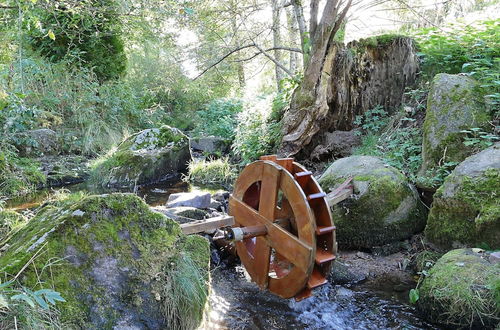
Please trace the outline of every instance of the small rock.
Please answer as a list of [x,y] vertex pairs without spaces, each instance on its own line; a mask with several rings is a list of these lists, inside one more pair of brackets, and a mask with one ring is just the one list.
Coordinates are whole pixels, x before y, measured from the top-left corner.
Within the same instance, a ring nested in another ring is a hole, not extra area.
[[222,211],[222,209],[223,203],[220,202],[216,200],[212,199],[209,205],[209,208],[217,210]]
[[226,191],[219,191],[215,193],[214,193],[212,197],[215,200],[219,202],[223,202],[229,199],[230,193]]
[[495,264],[496,264],[500,263],[500,251],[496,251],[498,252],[494,252],[489,255],[489,259],[490,263]]
[[210,193],[206,192],[188,192],[186,193],[175,193],[170,195],[166,205],[168,207],[173,207],[184,206],[198,208],[206,208],[210,207],[211,199]]

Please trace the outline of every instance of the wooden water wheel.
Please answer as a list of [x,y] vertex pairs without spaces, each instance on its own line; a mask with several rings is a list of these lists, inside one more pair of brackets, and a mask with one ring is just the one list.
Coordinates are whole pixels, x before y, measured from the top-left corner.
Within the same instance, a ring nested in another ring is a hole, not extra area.
[[242,263],[251,277],[262,289],[266,289],[284,298],[294,297],[298,300],[311,296],[311,289],[326,283],[329,272],[336,253],[335,229],[325,194],[310,172],[290,158],[279,159],[275,156],[263,156],[260,160],[249,164],[242,172],[236,182],[229,204],[229,214],[233,216],[235,221],[234,230],[239,230],[242,236],[236,243],[236,249]]

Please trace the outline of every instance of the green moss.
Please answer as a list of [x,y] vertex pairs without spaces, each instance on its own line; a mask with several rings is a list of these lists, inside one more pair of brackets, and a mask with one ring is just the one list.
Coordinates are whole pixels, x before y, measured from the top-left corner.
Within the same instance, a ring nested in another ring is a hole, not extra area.
[[467,249],[451,250],[441,258],[429,272],[419,289],[421,295],[417,305],[432,321],[443,323],[449,326],[487,328],[495,326],[500,319],[500,310],[498,306],[498,283],[500,276],[500,264],[490,264],[485,256]]
[[424,250],[417,255],[415,259],[415,267],[417,272],[423,272],[421,271],[426,270],[430,269],[443,254],[441,253],[436,252],[428,250]]
[[[60,306],[61,318],[63,322],[82,328],[94,327],[111,328],[124,311],[131,310],[147,318],[163,320],[164,324],[177,324],[181,327],[186,324],[198,324],[206,301],[209,254],[207,240],[182,236],[178,224],[161,214],[154,212],[137,196],[130,194],[114,194],[95,196],[83,196],[79,199],[63,200],[56,201],[43,208],[31,222],[7,241],[9,245],[0,258],[0,271],[16,274],[37,251],[41,251],[33,264],[29,265],[23,273],[22,280],[24,285],[34,289],[51,286],[68,301]],[[101,272],[108,275],[116,273],[116,281],[126,281],[121,284],[113,284],[112,280],[99,278]],[[177,314],[165,314],[162,305],[172,306]],[[180,274],[189,276],[179,279]]]
[[457,81],[457,85],[449,88],[450,80],[457,79],[454,75],[438,74],[432,82],[427,100],[427,110],[423,128],[423,163],[419,175],[425,179],[421,182],[431,182],[424,178],[431,178],[436,171],[438,166],[444,162],[461,162],[475,151],[473,146],[464,145],[466,135],[460,132],[474,127],[485,128],[491,119],[484,101],[484,96],[482,91],[474,80],[464,77]]
[[359,48],[373,47],[383,47],[388,45],[400,38],[408,38],[406,37],[401,35],[393,34],[385,34],[381,35],[362,39],[358,40],[360,41],[355,45]]
[[191,158],[189,146],[189,138],[178,130],[167,126],[163,126],[159,129],[150,129],[142,131],[131,136],[122,142],[117,149],[98,159],[91,164],[90,183],[107,188],[132,188],[138,185],[151,184],[165,180],[179,172],[184,172],[187,168],[187,163]]
[[[482,244],[494,249],[500,248],[500,205],[498,201],[498,187],[500,187],[500,171],[496,169],[488,169],[480,178],[463,177],[459,183],[458,190],[453,197],[444,197],[445,184],[436,192],[425,232],[429,239],[445,247],[449,247],[456,242],[470,246]],[[455,176],[450,176],[445,180],[449,183],[458,180]]]
[[[406,238],[413,233],[417,232],[423,228],[424,213],[420,205],[415,205],[416,201],[408,185],[394,180],[391,176],[385,175],[379,176],[362,175],[354,177],[355,194],[360,192],[355,189],[366,189],[359,186],[360,182],[369,191],[358,198],[349,199],[334,208],[332,214],[337,228],[337,239],[342,247],[364,247],[369,248]],[[331,176],[327,176],[319,182],[326,191],[344,181],[344,178],[335,178]],[[401,206],[411,208],[410,212],[402,217],[402,213],[397,209]]]

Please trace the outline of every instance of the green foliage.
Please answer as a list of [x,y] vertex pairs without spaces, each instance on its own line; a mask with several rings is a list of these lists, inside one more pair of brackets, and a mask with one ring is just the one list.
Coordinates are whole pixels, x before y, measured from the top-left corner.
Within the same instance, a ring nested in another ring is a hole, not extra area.
[[379,132],[383,128],[387,125],[388,121],[388,114],[382,106],[379,105],[374,108],[366,111],[363,115],[357,115],[353,123],[353,124],[358,126],[362,128],[366,133],[374,134]]
[[195,134],[199,136],[203,135],[208,136],[216,136],[224,138],[228,140],[234,140],[235,131],[237,124],[237,115],[242,109],[242,100],[225,98],[226,99],[218,99],[214,100],[205,106],[204,109],[198,111],[197,114],[199,118],[196,124],[195,130]]
[[447,176],[449,175],[458,164],[458,162],[448,161],[450,162],[445,162],[437,167],[426,171],[425,175],[416,177],[416,181],[420,186],[437,188],[442,185]]
[[415,304],[419,299],[419,292],[418,288],[414,288],[409,291],[409,300],[411,304]]
[[422,144],[421,130],[417,127],[414,119],[397,115],[393,119],[391,125],[388,125],[390,119],[385,111],[381,107],[377,107],[367,112],[365,116],[357,116],[356,123],[368,134],[362,137],[362,144],[354,150],[354,154],[359,155],[366,155],[377,156],[385,159],[388,164],[398,169],[404,173],[413,181],[416,179],[416,174],[422,162],[421,155],[421,142]]
[[500,100],[500,36],[498,32],[500,28],[500,20],[484,21],[475,25],[456,24],[444,29],[429,28],[418,31],[415,35],[421,51],[417,54],[421,57],[424,75],[430,80],[437,73],[464,73],[473,77],[481,83],[481,88],[493,110],[498,115]]
[[194,183],[209,185],[215,184],[229,186],[233,183],[236,178],[236,172],[234,167],[230,163],[228,158],[219,158],[221,159],[199,160],[194,160],[189,163],[189,170],[188,175],[183,179],[186,181],[190,181]]
[[272,121],[277,122],[281,121],[283,115],[286,108],[290,103],[291,98],[294,91],[300,84],[302,77],[301,75],[297,75],[293,78],[287,77],[280,81],[281,88],[273,99],[272,104],[271,114],[269,119]]
[[121,37],[121,29],[118,10],[118,3],[114,0],[86,0],[74,3],[68,2],[62,4],[47,2],[41,2],[33,5],[30,11],[30,18],[26,23],[26,29],[29,37],[29,41],[33,48],[50,60],[56,62],[64,60],[92,70],[100,81],[115,79],[123,75],[126,67],[126,59],[124,49],[124,44]]
[[14,280],[11,280],[0,284],[0,321],[0,327],[5,329],[10,328],[25,327],[30,329],[47,328],[60,328],[58,317],[58,313],[54,306],[59,302],[66,302],[59,292],[49,289],[41,289],[33,291],[26,287],[22,286]]
[[460,132],[466,134],[463,144],[468,147],[473,147],[477,153],[478,152],[491,146],[496,142],[500,140],[499,136],[484,131],[480,128],[474,127],[476,128],[471,128],[467,130],[463,130]]
[[42,185],[46,182],[46,176],[40,171],[38,162],[27,158],[20,158],[10,147],[0,144],[0,196],[14,197],[24,195],[34,191],[38,187]]
[[262,99],[258,102],[246,107],[246,109],[239,114],[238,119],[239,123],[236,131],[236,135],[232,147],[234,154],[241,159],[243,165],[258,159],[260,156],[274,152],[278,145],[281,139],[281,123],[270,119],[270,101],[269,97],[266,99]]

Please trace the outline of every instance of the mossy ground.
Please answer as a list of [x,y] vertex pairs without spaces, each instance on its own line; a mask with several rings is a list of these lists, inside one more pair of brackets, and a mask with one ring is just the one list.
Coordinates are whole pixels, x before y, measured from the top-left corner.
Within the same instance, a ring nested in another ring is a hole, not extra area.
[[490,264],[484,254],[476,253],[469,249],[451,250],[438,260],[422,283],[419,289],[420,295],[418,306],[431,320],[451,326],[462,328],[493,328],[499,324],[500,320],[500,264]]
[[[15,275],[37,252],[37,256],[23,272],[22,281],[25,286],[35,289],[52,287],[68,301],[60,305],[60,319],[70,327],[88,328],[93,327],[111,328],[124,314],[141,315],[141,321],[151,327],[161,327],[168,323],[170,328],[192,328],[201,318],[207,295],[207,287],[209,252],[208,243],[204,238],[185,237],[181,235],[179,226],[173,221],[158,213],[150,211],[149,207],[135,195],[125,194],[83,196],[77,201],[70,199],[57,201],[45,207],[21,230],[8,241],[9,246],[0,258],[0,271]],[[114,277],[102,279],[98,276],[109,276],[110,267]]]
[[23,216],[15,211],[9,210],[0,210],[0,243],[5,239],[12,230],[15,230],[21,227],[26,223],[27,219]]
[[[500,249],[500,205],[498,191],[500,184],[500,171],[496,169],[489,169],[479,178],[462,177],[457,191],[453,197],[444,197],[444,191],[446,183],[436,192],[425,232],[427,237],[432,241],[444,247],[450,247],[455,243],[471,246],[482,246],[487,248]],[[446,181],[459,180],[455,176],[449,176]]]

